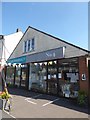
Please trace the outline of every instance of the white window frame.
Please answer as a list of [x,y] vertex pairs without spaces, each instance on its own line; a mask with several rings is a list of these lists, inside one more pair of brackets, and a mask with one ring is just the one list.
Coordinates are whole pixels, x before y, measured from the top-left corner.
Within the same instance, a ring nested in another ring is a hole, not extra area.
[[[32,39],[30,39],[26,41],[24,41],[23,46],[23,51],[24,53],[33,51],[35,48],[35,39],[33,37]],[[34,48],[32,45],[32,40],[34,39]],[[28,47],[29,44],[29,40],[30,42],[30,48],[28,50],[29,45]],[[25,42],[26,44],[26,51],[25,48]]]
[[33,49],[32,42],[31,43],[31,47],[33,51],[35,48],[35,39],[33,37],[31,41],[34,40],[34,47]]
[[30,39],[28,40],[27,41],[28,45],[29,44],[29,40],[30,41],[30,47],[28,50],[28,46],[27,44],[27,50],[29,53],[32,49],[32,38],[31,41]]
[[[26,53],[27,51],[27,41],[24,41],[23,46],[23,52]],[[25,42],[26,44],[26,50],[25,47]]]

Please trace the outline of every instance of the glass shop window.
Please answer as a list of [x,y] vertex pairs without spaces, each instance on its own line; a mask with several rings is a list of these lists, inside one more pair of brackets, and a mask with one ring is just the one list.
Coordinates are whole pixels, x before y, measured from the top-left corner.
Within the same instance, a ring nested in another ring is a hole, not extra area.
[[15,67],[11,66],[8,66],[7,69],[6,82],[9,84],[14,84],[14,71]]
[[59,80],[59,86],[60,90],[59,91],[59,95],[62,96],[76,98],[78,94],[79,86],[79,79],[78,64],[78,58],[71,58],[73,59],[68,59],[60,60],[59,63],[59,67],[58,65],[59,69],[59,73],[58,74],[59,78],[58,76]]
[[44,92],[46,91],[46,75],[47,75],[46,71],[46,67],[47,63],[43,62],[44,63],[33,63],[31,64],[31,68],[30,72],[31,70],[30,75],[31,75],[30,84],[30,89],[35,90],[41,91]]

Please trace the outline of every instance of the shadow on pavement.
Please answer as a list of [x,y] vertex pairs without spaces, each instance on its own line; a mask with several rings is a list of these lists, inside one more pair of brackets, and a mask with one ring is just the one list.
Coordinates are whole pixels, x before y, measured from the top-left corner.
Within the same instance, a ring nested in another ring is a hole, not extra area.
[[[56,100],[54,99],[61,98],[59,100],[52,103],[53,104],[63,107],[74,110],[85,113],[89,114],[88,113],[88,106],[84,106],[82,107],[77,104],[75,100],[68,99],[66,98],[62,98],[55,96],[44,94],[36,98],[33,99],[45,99],[51,101]],[[8,89],[10,94],[20,96],[28,97],[32,97],[32,99],[34,95],[35,96],[39,94],[40,94],[40,93],[28,91],[28,90],[17,88],[10,88]]]

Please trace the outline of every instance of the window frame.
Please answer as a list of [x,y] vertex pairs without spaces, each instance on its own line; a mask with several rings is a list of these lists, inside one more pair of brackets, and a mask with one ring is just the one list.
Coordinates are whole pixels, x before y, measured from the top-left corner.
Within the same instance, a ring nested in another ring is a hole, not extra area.
[[34,38],[24,41],[23,50],[24,53],[30,52],[34,50],[35,48],[35,38]]

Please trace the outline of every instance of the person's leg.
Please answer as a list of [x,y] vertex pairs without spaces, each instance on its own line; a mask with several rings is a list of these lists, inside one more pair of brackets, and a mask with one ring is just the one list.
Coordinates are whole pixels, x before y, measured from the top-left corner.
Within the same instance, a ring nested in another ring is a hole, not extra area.
[[8,99],[7,101],[7,98],[4,106],[4,110],[5,110],[7,103]]

